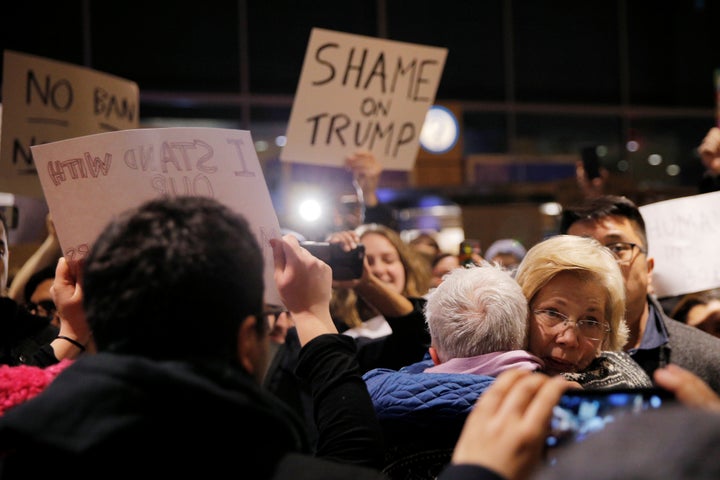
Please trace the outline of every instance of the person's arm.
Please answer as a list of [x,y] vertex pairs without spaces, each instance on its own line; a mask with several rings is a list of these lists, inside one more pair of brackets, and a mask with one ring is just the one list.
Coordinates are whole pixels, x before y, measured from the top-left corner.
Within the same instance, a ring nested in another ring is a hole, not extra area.
[[24,292],[25,286],[33,274],[54,263],[62,256],[60,244],[52,221],[49,214],[47,215],[46,222],[48,234],[44,241],[38,248],[23,264],[14,276],[8,291],[8,296],[20,304],[25,304]]
[[345,159],[345,167],[353,173],[353,183],[355,187],[358,198],[362,204],[363,208],[363,218],[361,223],[377,223],[382,224],[394,229],[397,229],[397,222],[393,213],[393,209],[380,202],[377,195],[377,191],[383,168],[382,164],[379,162],[373,153],[367,150],[358,150]]
[[301,345],[304,345],[317,336],[328,333],[337,333],[337,329],[332,320],[329,306],[332,289],[332,272],[330,267],[323,261],[315,257],[306,249],[300,246],[296,237],[292,235],[286,235],[281,239],[270,239],[274,260],[274,279],[284,305],[290,313],[296,328]]
[[290,311],[302,346],[296,371],[297,375],[309,383],[313,398],[313,405],[318,432],[318,455],[343,462],[366,465],[379,465],[383,455],[381,431],[365,383],[360,375],[356,357],[354,339],[338,334],[330,314],[329,303],[331,298],[332,274],[330,267],[301,247],[295,237],[286,234],[281,240],[271,239],[275,265],[274,278],[284,305]]
[[706,170],[700,182],[700,192],[703,193],[720,190],[720,128],[714,126],[708,132],[701,143],[698,149],[703,165]]
[[51,289],[51,294],[56,305],[58,315],[61,319],[60,328],[57,338],[51,342],[51,346],[57,359],[74,359],[86,350],[91,339],[91,332],[86,320],[85,313],[82,305],[83,295],[81,286],[82,264],[78,263],[69,264],[64,258],[60,258],[57,265],[54,283]]
[[345,163],[346,167],[352,172],[354,184],[359,191],[358,194],[362,196],[362,201],[366,207],[374,207],[379,203],[376,192],[383,169],[382,165],[376,158],[373,153],[367,150],[359,150],[346,157]]
[[491,386],[481,395],[466,421],[453,453],[451,464],[442,471],[438,479],[445,480],[464,478],[489,478],[469,475],[472,471],[482,474],[490,471],[507,480],[520,480],[528,478],[541,463],[545,440],[554,407],[568,386],[561,376],[549,377],[543,374],[514,369],[503,372]]

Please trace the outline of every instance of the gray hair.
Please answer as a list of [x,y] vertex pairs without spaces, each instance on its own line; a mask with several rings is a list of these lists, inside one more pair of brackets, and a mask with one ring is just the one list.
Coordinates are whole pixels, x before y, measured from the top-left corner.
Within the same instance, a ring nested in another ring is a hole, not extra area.
[[510,274],[498,266],[484,262],[479,266],[473,266],[466,268],[457,268],[448,273],[441,284],[429,293],[424,311],[433,346],[442,362],[455,358],[465,358],[493,352],[509,351],[526,348],[528,337],[528,303],[520,287]]

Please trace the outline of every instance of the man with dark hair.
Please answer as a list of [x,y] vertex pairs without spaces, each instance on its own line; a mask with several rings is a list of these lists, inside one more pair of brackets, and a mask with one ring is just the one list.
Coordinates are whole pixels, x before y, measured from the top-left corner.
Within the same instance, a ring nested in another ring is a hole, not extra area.
[[73,478],[121,477],[143,473],[151,476],[174,477],[236,475],[255,478],[378,478],[378,471],[368,468],[380,464],[383,452],[381,436],[368,393],[357,367],[354,339],[338,334],[330,316],[331,268],[299,245],[293,235],[271,240],[278,290],[297,327],[302,346],[297,374],[310,383],[320,438],[314,456],[302,423],[283,403],[261,388],[260,379],[267,363],[269,326],[264,315],[263,254],[246,219],[214,200],[203,196],[154,199],[114,219],[96,240],[77,278],[64,259],[60,260],[53,289],[60,319],[85,314],[98,353],[83,356],[64,370],[42,393],[0,416],[0,478],[41,477],[72,465]]
[[625,349],[643,368],[651,377],[656,369],[670,363],[678,364],[696,374],[711,386],[716,392],[720,392],[720,339],[670,318],[664,313],[658,301],[652,294],[652,278],[654,259],[648,256],[648,244],[644,220],[637,205],[626,197],[605,195],[587,200],[580,205],[563,209],[559,233],[593,237],[613,252],[623,272],[627,297],[626,321],[630,331],[629,339]]

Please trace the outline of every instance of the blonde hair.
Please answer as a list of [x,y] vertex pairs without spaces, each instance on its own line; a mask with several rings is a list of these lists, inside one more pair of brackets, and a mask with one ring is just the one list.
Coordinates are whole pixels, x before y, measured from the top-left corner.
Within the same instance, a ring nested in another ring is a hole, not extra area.
[[[355,231],[359,235],[361,242],[364,236],[371,233],[381,235],[387,239],[397,251],[405,273],[405,284],[401,293],[407,297],[421,297],[427,293],[431,284],[431,271],[427,261],[402,240],[398,232],[381,224],[372,223],[359,226]],[[377,314],[373,306],[368,304],[358,297],[353,289],[334,289],[331,301],[331,313],[334,319],[340,320],[350,328],[359,327],[364,320],[368,320]]]
[[570,235],[558,235],[549,238],[533,246],[527,253],[516,273],[516,280],[520,285],[529,305],[539,290],[558,274],[564,272],[575,272],[581,278],[590,280],[602,286],[607,294],[605,305],[606,319],[612,329],[600,345],[602,350],[621,351],[628,339],[629,331],[625,321],[625,288],[621,270],[612,253],[593,238]]

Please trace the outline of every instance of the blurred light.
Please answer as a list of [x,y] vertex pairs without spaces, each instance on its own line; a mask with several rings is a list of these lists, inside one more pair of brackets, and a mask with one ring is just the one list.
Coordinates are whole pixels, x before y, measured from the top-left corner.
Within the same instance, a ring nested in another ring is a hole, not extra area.
[[629,162],[625,160],[621,160],[617,162],[617,167],[619,171],[624,172],[629,170]]
[[634,140],[631,140],[627,142],[626,146],[627,150],[631,152],[635,152],[638,151],[639,147],[639,143],[638,142]]
[[539,208],[541,213],[548,216],[555,216],[559,215],[562,211],[562,207],[561,207],[560,203],[554,202],[548,202],[541,204]]
[[313,222],[317,221],[320,217],[322,213],[322,205],[318,200],[313,198],[309,198],[304,200],[299,203],[298,212],[301,219],[307,222]]
[[661,164],[663,159],[661,155],[657,154],[652,154],[650,155],[649,155],[647,160],[650,165],[656,166]]
[[280,135],[282,136],[278,136],[275,138],[275,142],[276,146],[280,147],[284,147],[286,144],[287,139],[286,136],[284,136]]
[[666,167],[666,171],[667,175],[672,176],[676,176],[680,174],[681,168],[676,164],[671,164]]
[[255,142],[255,148],[257,152],[262,152],[267,151],[269,146],[267,141],[261,140],[259,140]]
[[608,153],[608,148],[604,145],[598,145],[596,148],[596,154],[600,157],[605,157]]

